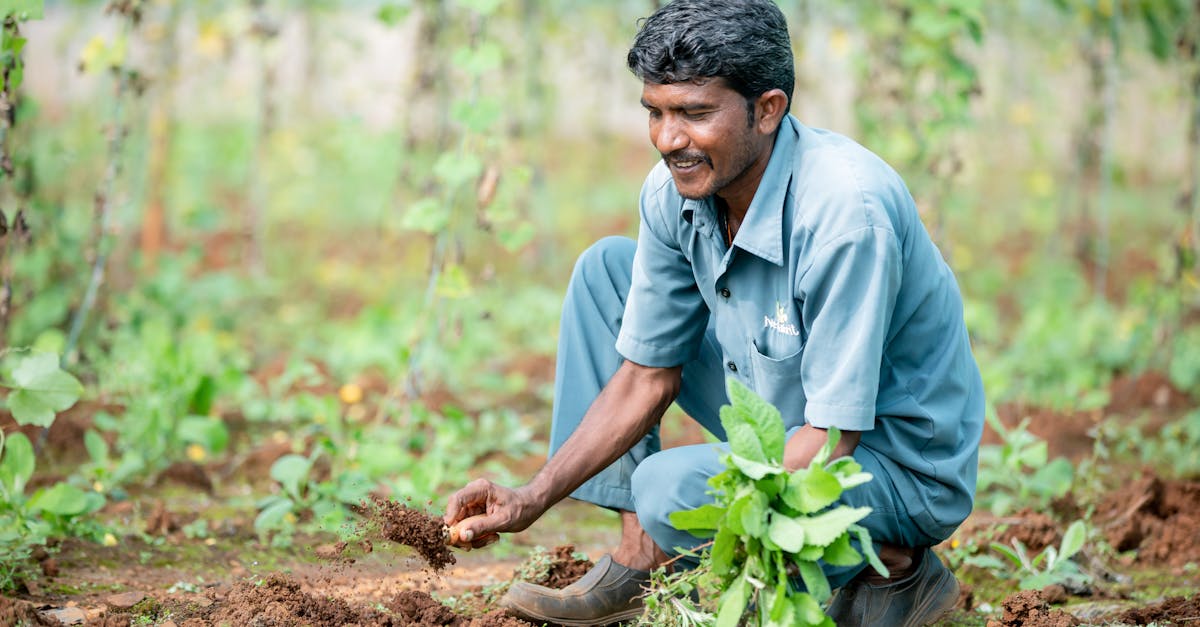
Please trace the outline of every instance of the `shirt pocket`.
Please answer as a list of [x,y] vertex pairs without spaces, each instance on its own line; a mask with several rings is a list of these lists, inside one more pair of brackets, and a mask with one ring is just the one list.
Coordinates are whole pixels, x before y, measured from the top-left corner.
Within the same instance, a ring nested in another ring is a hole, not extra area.
[[785,426],[789,428],[803,425],[806,399],[801,377],[801,364],[804,350],[803,345],[792,353],[782,357],[769,357],[760,351],[757,342],[752,342],[750,353],[754,391],[778,408],[782,415]]

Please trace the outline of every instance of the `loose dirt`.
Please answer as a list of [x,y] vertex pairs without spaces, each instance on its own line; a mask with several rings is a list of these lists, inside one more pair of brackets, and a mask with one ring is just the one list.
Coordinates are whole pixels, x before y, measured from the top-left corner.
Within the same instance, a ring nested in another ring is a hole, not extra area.
[[1000,621],[992,620],[987,622],[988,627],[1074,627],[1082,624],[1077,618],[1061,610],[1051,609],[1040,591],[1032,590],[1017,593],[1010,596],[1003,601],[1003,614]]
[[1007,527],[996,538],[996,542],[1012,547],[1013,540],[1020,541],[1031,554],[1037,554],[1048,546],[1057,545],[1061,538],[1058,528],[1058,523],[1048,515],[1041,512],[1037,512],[1027,508],[1020,511],[1010,517],[1006,517]]
[[413,548],[434,571],[439,571],[456,562],[456,558],[446,544],[446,526],[442,520],[398,502],[385,500],[377,497],[372,499],[369,509],[371,523],[377,524],[383,537],[394,542]]
[[1130,482],[1107,497],[1097,510],[1097,518],[1110,544],[1118,551],[1137,550],[1136,561],[1141,564],[1181,568],[1188,563],[1200,561],[1200,490],[1200,481],[1165,480],[1152,476]]
[[1188,599],[1181,597],[1171,597],[1160,603],[1141,608],[1134,608],[1119,614],[1116,618],[1119,622],[1135,625],[1148,625],[1152,624],[1165,625],[1177,625],[1193,624],[1200,619],[1200,594]]
[[61,624],[58,620],[44,619],[36,610],[32,604],[21,601],[0,596],[0,625],[15,625],[22,624],[32,626],[51,626]]
[[552,559],[545,577],[530,582],[556,589],[564,588],[581,578],[592,568],[593,564],[589,559],[579,559],[574,556],[575,548],[572,544],[555,547],[552,553]]

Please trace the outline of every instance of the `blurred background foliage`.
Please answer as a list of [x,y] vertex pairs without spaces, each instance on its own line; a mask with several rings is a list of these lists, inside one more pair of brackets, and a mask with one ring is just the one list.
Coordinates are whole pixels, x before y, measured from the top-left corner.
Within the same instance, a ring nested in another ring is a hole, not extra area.
[[[68,533],[73,519],[96,511],[96,497],[127,499],[175,463],[197,464],[229,483],[262,449],[273,450],[268,481],[244,497],[261,539],[286,544],[298,528],[332,528],[370,490],[434,500],[470,475],[528,473],[546,435],[559,302],[576,255],[600,235],[635,233],[639,184],[658,158],[646,138],[639,84],[624,67],[625,51],[653,0],[414,0],[387,2],[244,0],[47,1],[41,19],[8,18],[0,58],[4,65],[0,259],[5,382],[31,356],[50,351],[83,386],[80,403],[57,419],[80,425],[61,441],[13,416],[45,463],[88,503],[48,514],[10,493],[0,516],[0,533]],[[833,3],[787,0],[798,76],[793,112],[805,123],[850,135],[888,160],[907,180],[932,234],[961,280],[969,325],[993,407],[1104,413],[1115,379],[1157,372],[1178,395],[1200,396],[1200,62],[1197,0],[898,0]],[[993,453],[996,481],[1045,456]],[[1175,429],[1173,437],[1200,439],[1195,429]]]

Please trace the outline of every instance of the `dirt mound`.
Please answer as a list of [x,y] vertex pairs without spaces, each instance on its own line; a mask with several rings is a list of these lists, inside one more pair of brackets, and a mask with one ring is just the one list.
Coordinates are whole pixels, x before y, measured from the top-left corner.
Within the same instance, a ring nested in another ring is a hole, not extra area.
[[374,498],[368,509],[373,523],[378,525],[382,534],[386,539],[414,548],[426,563],[435,571],[440,571],[448,565],[456,563],[456,559],[446,544],[446,526],[442,520],[398,502]]
[[1032,590],[1015,593],[1004,600],[1002,619],[998,621],[992,620],[988,621],[988,627],[1074,627],[1082,624],[1077,618],[1070,614],[1058,609],[1051,609],[1040,591]]
[[995,541],[1010,547],[1014,539],[1020,541],[1031,554],[1037,554],[1048,546],[1056,546],[1061,538],[1058,525],[1049,515],[1026,508],[1006,519],[1007,528],[996,537]]
[[56,626],[61,625],[60,621],[42,617],[31,604],[21,601],[0,596],[0,625]]
[[574,545],[562,545],[554,548],[551,554],[552,559],[544,577],[530,583],[557,589],[562,589],[578,580],[592,568],[593,564],[590,559],[579,559],[574,556],[575,549]]
[[319,598],[302,591],[298,582],[281,575],[273,574],[260,584],[248,583],[238,583],[224,600],[217,604],[207,618],[213,624],[278,626],[307,624],[316,627],[347,625],[392,625],[391,617],[369,608],[352,608],[345,600],[330,598]]
[[1195,541],[1200,535],[1200,482],[1175,480],[1167,481],[1151,476],[1130,483],[1108,496],[1098,509],[1097,518],[1110,544],[1118,551],[1137,549],[1137,561],[1142,564],[1181,567],[1187,563],[1200,561],[1200,544]]
[[1200,595],[1196,595],[1189,599],[1182,597],[1169,597],[1160,603],[1144,607],[1127,610],[1116,617],[1117,621],[1128,624],[1139,625],[1159,624],[1163,625],[1184,624],[1191,621],[1196,621],[1200,614]]

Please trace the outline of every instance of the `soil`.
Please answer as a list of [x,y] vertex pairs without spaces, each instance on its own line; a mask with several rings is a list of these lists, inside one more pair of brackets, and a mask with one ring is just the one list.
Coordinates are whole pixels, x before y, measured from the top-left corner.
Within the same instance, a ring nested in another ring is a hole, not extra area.
[[51,626],[60,624],[58,620],[45,619],[40,615],[32,604],[22,601],[0,596],[0,625],[12,625],[23,624],[31,626]]
[[1163,625],[1188,624],[1200,620],[1200,594],[1188,599],[1181,597],[1171,597],[1160,603],[1141,608],[1132,608],[1121,613],[1116,618],[1119,622],[1136,625],[1147,625],[1154,624]]
[[530,582],[556,589],[564,588],[581,578],[592,568],[593,564],[591,560],[585,559],[578,559],[574,557],[575,549],[574,545],[564,545],[556,547],[553,551],[552,561],[544,579]]
[[1040,553],[1045,547],[1053,545],[1057,546],[1061,538],[1057,522],[1045,513],[1037,512],[1027,508],[1020,511],[1010,517],[1005,517],[1006,525],[1003,531],[996,537],[995,541],[1011,547],[1014,539],[1021,542],[1029,553],[1034,554]]
[[414,548],[424,561],[435,571],[439,571],[456,562],[456,558],[446,544],[446,526],[443,520],[395,501],[389,501],[375,496],[368,508],[373,522],[378,524],[383,537],[394,542]]
[[1077,618],[1061,610],[1051,608],[1040,591],[1031,590],[1017,593],[1010,596],[1003,602],[1003,612],[1001,620],[997,621],[993,620],[988,622],[988,627],[1073,627],[1082,624]]
[[1145,476],[1129,483],[1108,496],[1097,509],[1097,517],[1110,544],[1118,551],[1137,550],[1136,561],[1141,564],[1166,566],[1177,570],[1190,562],[1200,562],[1200,491],[1199,481],[1164,480],[1154,476]]

